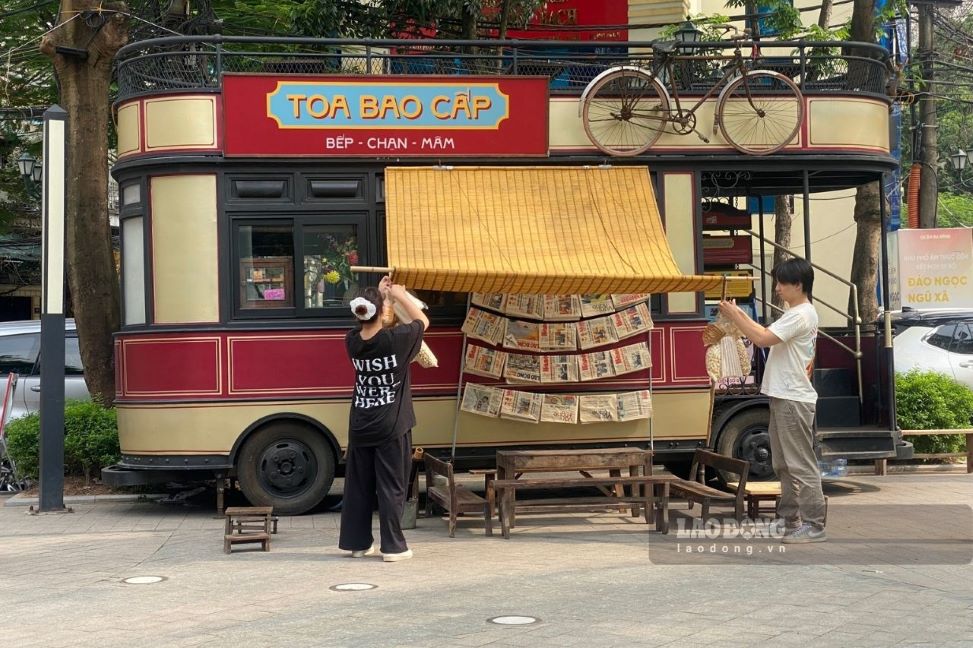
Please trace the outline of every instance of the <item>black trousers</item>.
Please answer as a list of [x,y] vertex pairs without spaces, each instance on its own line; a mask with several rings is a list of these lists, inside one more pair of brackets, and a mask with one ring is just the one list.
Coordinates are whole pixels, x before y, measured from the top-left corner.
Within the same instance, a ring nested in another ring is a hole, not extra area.
[[372,514],[377,499],[380,527],[380,549],[382,553],[400,553],[409,549],[401,528],[401,519],[408,493],[412,458],[411,431],[379,446],[349,448],[347,453],[344,492],[339,540],[339,549],[352,551],[368,549],[374,542],[372,531]]

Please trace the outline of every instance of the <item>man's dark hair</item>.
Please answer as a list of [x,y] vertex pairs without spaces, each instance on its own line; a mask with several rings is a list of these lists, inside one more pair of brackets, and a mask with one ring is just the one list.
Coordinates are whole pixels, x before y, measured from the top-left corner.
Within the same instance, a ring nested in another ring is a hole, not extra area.
[[809,262],[801,258],[791,258],[778,265],[774,268],[772,273],[775,280],[780,283],[793,285],[800,284],[808,299],[812,301],[812,294],[814,278],[814,273],[813,268]]

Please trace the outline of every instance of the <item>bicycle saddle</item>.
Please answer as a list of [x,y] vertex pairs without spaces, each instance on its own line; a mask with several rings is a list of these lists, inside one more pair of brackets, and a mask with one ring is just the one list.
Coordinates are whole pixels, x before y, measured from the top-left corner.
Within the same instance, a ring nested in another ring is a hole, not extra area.
[[678,43],[675,41],[656,41],[651,44],[653,52],[660,54],[670,54],[676,51]]

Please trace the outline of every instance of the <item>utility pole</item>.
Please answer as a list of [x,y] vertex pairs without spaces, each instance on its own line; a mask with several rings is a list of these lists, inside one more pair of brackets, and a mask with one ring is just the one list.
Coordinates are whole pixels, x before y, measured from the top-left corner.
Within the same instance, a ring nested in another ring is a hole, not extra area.
[[922,67],[923,91],[920,96],[920,150],[921,172],[919,199],[919,228],[931,228],[936,227],[938,199],[938,147],[936,102],[933,96],[935,90],[934,75],[933,25],[934,5],[923,3],[918,5],[919,18],[918,47]]

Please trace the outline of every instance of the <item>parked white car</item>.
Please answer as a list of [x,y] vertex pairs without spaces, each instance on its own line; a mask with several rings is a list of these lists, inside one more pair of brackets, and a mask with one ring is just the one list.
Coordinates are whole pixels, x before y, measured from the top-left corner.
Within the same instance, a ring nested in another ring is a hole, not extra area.
[[[20,374],[14,391],[10,419],[21,417],[39,410],[41,385],[40,366],[40,320],[25,320],[10,322],[0,322],[0,377],[4,378],[11,372]],[[65,400],[79,399],[86,400],[90,397],[84,378],[74,319],[67,319],[65,327],[66,331],[65,346]]]
[[973,312],[909,314],[895,322],[897,333],[894,338],[894,360],[896,372],[906,372],[913,369],[937,371],[949,376],[973,389]]

